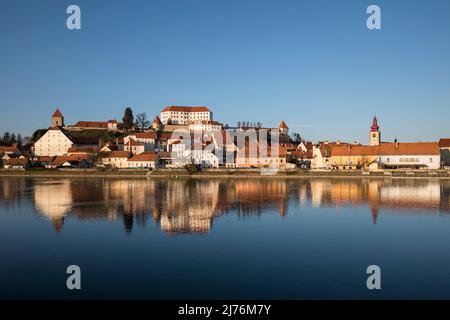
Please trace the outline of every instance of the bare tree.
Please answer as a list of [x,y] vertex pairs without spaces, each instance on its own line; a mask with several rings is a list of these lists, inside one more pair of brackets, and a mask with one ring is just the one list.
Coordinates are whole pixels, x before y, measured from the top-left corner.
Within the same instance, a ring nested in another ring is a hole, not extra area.
[[140,113],[136,115],[136,117],[135,124],[137,129],[140,131],[144,131],[150,124],[150,122],[147,117],[146,113]]

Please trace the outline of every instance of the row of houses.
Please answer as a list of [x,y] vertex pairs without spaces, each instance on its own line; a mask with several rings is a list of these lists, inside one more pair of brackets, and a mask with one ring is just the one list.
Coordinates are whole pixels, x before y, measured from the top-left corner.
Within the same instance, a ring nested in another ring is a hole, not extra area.
[[311,169],[332,169],[341,170],[364,169],[370,170],[391,169],[428,169],[435,170],[443,167],[450,166],[450,159],[449,155],[450,145],[450,139],[442,139],[438,142],[385,142],[381,141],[381,134],[376,117],[374,116],[369,135],[369,145],[363,145],[356,143],[335,143],[321,142],[314,146],[311,161]]
[[[450,166],[450,139],[442,139],[438,142],[382,142],[377,117],[374,117],[370,129],[368,146],[357,143],[331,142],[320,142],[315,144],[306,141],[294,143],[289,136],[289,128],[283,120],[276,128],[267,128],[246,123],[235,127],[222,126],[219,122],[213,120],[213,113],[206,107],[169,106],[163,109],[160,116],[156,116],[151,126],[142,132],[121,132],[123,126],[114,119],[106,122],[78,121],[74,126],[65,126],[62,112],[58,109],[52,114],[52,127],[34,144],[31,155],[27,157],[11,147],[7,153],[0,151],[5,169],[29,166],[38,166],[50,168],[86,168],[96,166],[107,166],[119,168],[175,168],[193,164],[208,168],[260,168],[264,167],[325,169],[348,170],[360,169],[371,170],[409,168],[416,169],[438,169],[444,166]],[[108,141],[103,141],[97,137],[86,137],[78,133],[84,130],[103,130],[116,132],[115,138]]]

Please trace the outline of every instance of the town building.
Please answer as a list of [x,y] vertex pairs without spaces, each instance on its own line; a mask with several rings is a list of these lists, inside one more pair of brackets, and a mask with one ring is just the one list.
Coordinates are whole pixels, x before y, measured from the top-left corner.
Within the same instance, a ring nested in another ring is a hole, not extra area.
[[54,157],[48,156],[38,156],[40,157],[35,156],[29,159],[30,165],[31,167],[35,167],[42,168],[46,167],[53,161]]
[[115,120],[110,120],[105,122],[99,121],[79,121],[73,125],[67,127],[68,130],[78,131],[89,130],[105,130],[109,132],[115,132],[119,131],[119,125],[117,121]]
[[163,125],[170,124],[188,124],[195,121],[208,121],[213,120],[213,114],[208,107],[202,106],[166,106],[161,112],[161,121]]
[[145,144],[141,142],[137,141],[133,139],[127,139],[129,140],[125,143],[124,144],[124,151],[125,151],[133,155],[137,155],[145,152]]
[[443,166],[445,167],[449,167],[450,165],[450,138],[446,138],[448,139],[440,139],[438,143],[441,151],[441,161]]
[[156,115],[152,123],[152,129],[156,131],[158,131],[162,130],[163,126],[163,125],[159,117],[157,116]]
[[69,155],[62,156],[58,156],[54,157],[53,161],[46,166],[48,168],[63,168],[67,169],[72,168],[83,168],[83,169],[92,167],[94,165],[90,156],[85,154],[74,154],[74,155],[67,156]]
[[403,143],[395,142],[393,143],[383,143],[377,146],[343,145],[335,145],[331,146],[331,168],[348,170],[357,169],[367,169],[371,170],[382,169],[399,169],[403,168],[414,169],[440,169],[440,150],[438,144],[434,142],[409,142]]
[[157,138],[157,133],[155,132],[136,132],[138,133],[133,133],[125,137],[124,138],[124,145],[130,144],[129,143],[129,141],[132,140],[136,141],[140,143],[144,144],[144,151],[155,151],[156,142]]
[[286,168],[287,164],[287,153],[285,147],[278,145],[264,146],[258,143],[255,147],[248,144],[246,144],[237,152],[235,162],[237,168],[278,168],[282,169]]
[[33,147],[34,155],[39,156],[62,156],[67,155],[70,148],[75,147],[81,147],[90,148],[99,146],[99,138],[93,137],[76,137],[61,127],[52,127],[35,143]]
[[15,154],[21,154],[20,150],[18,149],[17,144],[13,144],[10,146],[0,146],[0,154],[4,154],[8,155]]
[[3,167],[6,169],[25,169],[27,168],[29,164],[28,159],[23,156],[18,156],[20,157],[15,157],[7,159],[8,160],[3,160]]
[[211,120],[200,120],[196,121],[192,121],[189,125],[188,127],[189,131],[218,131],[222,130],[223,125],[219,122]]
[[103,156],[101,159],[101,163],[104,165],[108,165],[117,168],[128,168],[128,164],[129,152],[125,151],[111,151]]
[[159,168],[159,163],[160,159],[158,154],[154,152],[146,152],[135,155],[128,159],[128,168],[145,168],[150,169]]

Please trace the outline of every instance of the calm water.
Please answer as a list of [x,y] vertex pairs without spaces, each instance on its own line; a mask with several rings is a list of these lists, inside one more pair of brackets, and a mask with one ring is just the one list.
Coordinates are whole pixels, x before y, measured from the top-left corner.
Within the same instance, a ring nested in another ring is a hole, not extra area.
[[[302,180],[171,180],[55,179],[0,178],[0,298],[256,298],[296,299],[309,298],[450,298],[450,181],[422,180],[320,179]],[[82,272],[82,291],[75,292],[66,290],[66,267],[72,264],[80,265]],[[366,289],[366,267],[372,264],[380,265],[382,272],[382,291],[373,292]]]

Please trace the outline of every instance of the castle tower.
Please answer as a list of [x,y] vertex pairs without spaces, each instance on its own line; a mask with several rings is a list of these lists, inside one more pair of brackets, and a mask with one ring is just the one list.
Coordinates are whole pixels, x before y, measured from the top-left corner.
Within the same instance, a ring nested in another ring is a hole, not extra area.
[[381,138],[381,134],[379,130],[379,126],[378,125],[376,116],[374,115],[369,137],[369,145],[372,146],[376,146],[380,145]]
[[285,122],[283,121],[281,121],[279,125],[280,134],[281,133],[285,133],[287,134],[289,130],[289,129]]
[[156,116],[153,121],[152,126],[152,128],[156,131],[161,130],[162,128],[162,123],[159,117],[157,116]]
[[56,126],[63,127],[64,125],[64,117],[58,107],[53,114],[52,117],[52,127],[58,127]]

